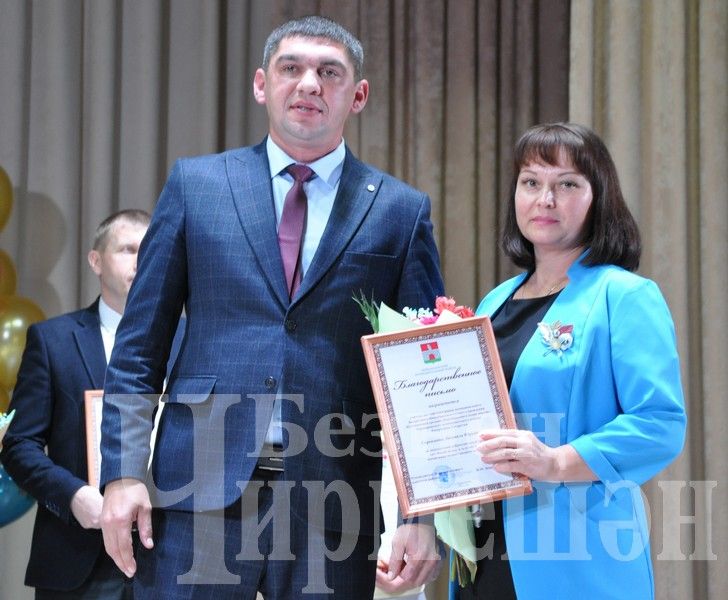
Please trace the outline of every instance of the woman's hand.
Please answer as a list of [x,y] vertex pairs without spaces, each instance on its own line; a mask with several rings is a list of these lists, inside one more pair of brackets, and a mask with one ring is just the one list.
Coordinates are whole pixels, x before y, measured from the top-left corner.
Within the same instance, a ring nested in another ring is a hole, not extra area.
[[572,446],[568,444],[553,448],[542,443],[530,430],[507,429],[505,430],[485,430],[479,433],[480,441],[476,448],[481,455],[481,460],[502,474],[521,473],[530,479],[559,482],[568,481],[593,481],[598,479]]

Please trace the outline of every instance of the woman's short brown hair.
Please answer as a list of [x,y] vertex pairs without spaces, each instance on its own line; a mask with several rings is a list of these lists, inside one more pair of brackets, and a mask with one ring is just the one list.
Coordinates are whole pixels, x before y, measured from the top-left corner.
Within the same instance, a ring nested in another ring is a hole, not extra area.
[[590,183],[593,195],[592,204],[588,213],[582,243],[590,252],[582,262],[587,265],[614,264],[631,271],[638,269],[641,252],[641,243],[639,229],[623,197],[614,163],[603,141],[591,130],[581,125],[569,123],[553,123],[533,126],[523,134],[515,146],[511,190],[507,205],[506,218],[501,242],[504,253],[518,266],[530,270],[535,269],[535,258],[533,246],[523,235],[517,225],[514,198],[520,171],[524,165],[534,162],[540,162],[551,165],[557,164],[565,156]]

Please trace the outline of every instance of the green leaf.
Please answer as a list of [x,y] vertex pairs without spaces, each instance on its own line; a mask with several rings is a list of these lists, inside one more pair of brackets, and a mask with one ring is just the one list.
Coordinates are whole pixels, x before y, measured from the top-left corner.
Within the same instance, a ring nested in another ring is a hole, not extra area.
[[453,568],[451,570],[451,581],[455,580],[454,574],[457,578],[457,580],[460,587],[466,587],[473,581],[474,577],[475,565],[468,563],[470,562],[457,552],[454,552]]
[[379,332],[379,321],[378,316],[379,312],[379,308],[374,299],[373,294],[371,300],[367,299],[363,291],[360,290],[359,297],[354,296],[351,298],[355,301],[362,311],[367,321],[369,321],[375,334]]

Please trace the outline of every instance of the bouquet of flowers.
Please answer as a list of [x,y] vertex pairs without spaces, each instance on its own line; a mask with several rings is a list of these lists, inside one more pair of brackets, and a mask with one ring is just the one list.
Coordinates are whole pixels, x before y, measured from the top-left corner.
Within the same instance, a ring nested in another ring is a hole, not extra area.
[[442,319],[446,322],[475,316],[472,309],[466,306],[458,305],[453,298],[442,296],[436,297],[434,309],[405,307],[402,313],[398,313],[382,302],[378,307],[374,300],[368,300],[362,291],[359,296],[352,299],[358,304],[367,320],[371,323],[374,333],[383,333],[420,326],[436,324]]
[[0,448],[2,445],[2,440],[15,414],[15,409],[8,414],[0,412]]
[[[378,305],[360,292],[360,296],[352,299],[358,304],[367,320],[371,323],[374,333],[386,333],[439,323],[450,323],[457,320],[474,316],[474,312],[469,307],[457,304],[452,297],[436,296],[434,309],[405,307],[400,314],[383,303]],[[477,560],[475,538],[472,515],[468,508],[456,508],[435,513],[434,517],[437,534],[453,551],[450,572],[450,580],[458,582],[462,588],[475,579]]]

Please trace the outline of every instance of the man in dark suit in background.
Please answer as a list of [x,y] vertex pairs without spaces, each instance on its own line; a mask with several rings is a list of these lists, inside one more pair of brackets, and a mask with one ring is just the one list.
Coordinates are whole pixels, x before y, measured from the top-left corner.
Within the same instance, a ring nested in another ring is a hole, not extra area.
[[[254,95],[269,113],[269,136],[261,145],[176,162],[164,188],[140,253],[139,268],[107,374],[102,435],[102,484],[106,484],[102,525],[107,550],[127,576],[135,575],[135,596],[150,598],[254,598],[259,589],[267,600],[310,598],[371,599],[374,588],[379,527],[380,444],[373,400],[359,338],[372,331],[351,297],[360,293],[397,308],[431,306],[443,288],[430,217],[428,196],[356,159],[342,141],[348,115],[359,113],[368,101],[369,84],[362,76],[363,52],[359,41],[337,24],[321,17],[306,17],[280,26],[267,39],[262,67],[255,74]],[[403,590],[434,579],[439,565],[432,526],[410,522],[397,528],[388,572],[377,572],[390,590]],[[184,305],[188,319],[185,340],[169,382],[152,461],[151,476],[147,478],[149,434],[176,318]],[[134,557],[130,530],[136,521],[142,543]]]
[[36,599],[131,598],[131,586],[103,549],[100,520],[103,499],[98,489],[88,485],[84,401],[84,391],[103,388],[105,371],[114,341],[115,331],[125,307],[128,292],[136,272],[137,251],[149,225],[150,215],[142,210],[124,210],[109,217],[98,226],[88,260],[101,285],[101,296],[88,308],[56,317],[33,325],[28,329],[26,345],[12,397],[11,408],[17,411],[3,442],[2,463],[15,482],[39,502],[25,584],[36,588]]

